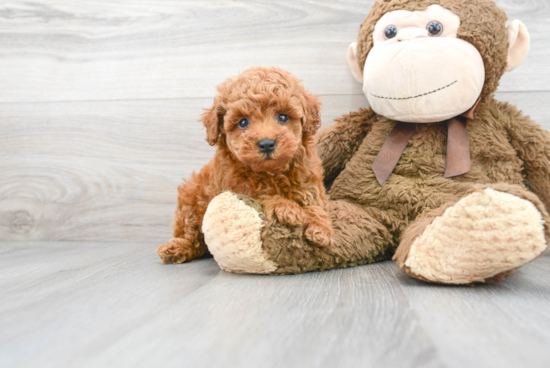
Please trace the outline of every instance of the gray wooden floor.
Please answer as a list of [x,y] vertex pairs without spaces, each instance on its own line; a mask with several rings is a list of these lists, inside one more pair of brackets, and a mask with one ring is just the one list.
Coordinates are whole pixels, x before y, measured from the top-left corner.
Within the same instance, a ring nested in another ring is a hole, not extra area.
[[473,287],[444,287],[421,283],[402,274],[393,261],[353,268],[292,276],[235,275],[221,271],[213,259],[204,259],[181,265],[163,265],[158,260],[152,243],[125,243],[17,242],[0,244],[0,367],[283,367],[499,367],[549,367],[550,360],[550,255],[543,256],[503,282]]

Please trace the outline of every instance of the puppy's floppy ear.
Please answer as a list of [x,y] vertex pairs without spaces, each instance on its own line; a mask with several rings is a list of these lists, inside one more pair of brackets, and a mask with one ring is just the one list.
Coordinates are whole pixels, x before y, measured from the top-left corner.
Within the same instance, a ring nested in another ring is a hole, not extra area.
[[313,136],[321,126],[321,119],[320,114],[321,104],[317,96],[311,95],[306,93],[303,94],[301,99],[304,115],[302,118],[302,123],[304,135]]
[[201,120],[206,128],[207,134],[206,141],[213,147],[218,141],[220,135],[223,130],[223,119],[226,112],[219,102],[220,101],[215,101],[214,105],[211,109],[206,109],[202,116],[201,115]]

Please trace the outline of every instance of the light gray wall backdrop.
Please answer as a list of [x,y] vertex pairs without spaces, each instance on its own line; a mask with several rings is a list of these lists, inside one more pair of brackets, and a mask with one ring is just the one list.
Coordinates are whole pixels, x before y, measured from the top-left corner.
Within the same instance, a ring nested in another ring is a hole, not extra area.
[[[164,241],[170,237],[172,212],[175,206],[177,185],[194,170],[198,170],[212,157],[213,149],[204,141],[205,131],[197,120],[203,108],[210,107],[217,84],[253,65],[277,65],[299,76],[309,90],[322,97],[324,126],[331,124],[333,118],[367,104],[360,87],[348,72],[345,56],[348,44],[354,41],[360,24],[372,5],[373,0],[195,1],[171,0],[51,0],[33,1],[5,0],[0,3],[0,240]],[[550,34],[550,3],[546,0],[497,0],[511,19],[521,19],[531,32],[532,48],[526,63],[502,80],[497,98],[515,103],[545,128],[550,128],[549,82]]]

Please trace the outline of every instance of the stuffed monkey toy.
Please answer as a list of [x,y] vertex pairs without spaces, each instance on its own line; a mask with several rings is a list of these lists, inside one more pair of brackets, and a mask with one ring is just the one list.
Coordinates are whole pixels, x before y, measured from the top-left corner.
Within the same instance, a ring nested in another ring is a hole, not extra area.
[[[521,21],[513,21],[506,27],[506,14],[491,0],[378,0],[360,27],[358,41],[350,45],[347,58],[353,74],[361,84],[371,107],[345,115],[317,135],[317,152],[323,162],[325,183],[329,196],[329,208],[334,234],[330,246],[322,246],[305,240],[302,228],[283,225],[275,219],[266,220],[261,205],[247,198],[221,194],[210,203],[203,224],[206,243],[221,267],[228,271],[248,272],[246,266],[255,273],[285,274],[352,266],[393,258],[405,273],[420,280],[448,284],[465,284],[499,280],[547,251],[550,229],[548,210],[550,203],[550,134],[510,104],[496,101],[493,96],[503,72],[511,71],[522,63],[529,49],[529,35]],[[242,223],[240,215],[230,211],[236,200],[242,201],[257,218],[255,226]],[[256,253],[240,252],[244,242],[255,242]],[[268,261],[270,268],[256,267]]]

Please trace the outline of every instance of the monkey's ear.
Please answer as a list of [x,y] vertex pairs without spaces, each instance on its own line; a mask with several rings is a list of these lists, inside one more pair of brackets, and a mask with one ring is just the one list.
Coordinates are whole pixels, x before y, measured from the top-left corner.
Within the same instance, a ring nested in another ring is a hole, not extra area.
[[304,135],[309,136],[313,136],[321,126],[321,118],[320,114],[321,104],[318,97],[311,95],[306,93],[302,95],[302,107],[304,112],[304,116],[302,118],[302,128]]
[[527,56],[530,46],[530,37],[526,27],[520,20],[514,20],[507,27],[508,32],[509,50],[508,49],[507,66],[506,71],[509,72],[521,65]]
[[213,147],[218,141],[221,132],[223,128],[223,118],[225,114],[225,110],[222,106],[217,103],[215,103],[213,107],[209,109],[205,109],[205,111],[201,117],[201,120],[206,128],[207,134],[206,141]]
[[357,60],[357,42],[354,42],[349,45],[347,53],[347,60],[352,74],[359,83],[363,84],[363,73]]

